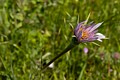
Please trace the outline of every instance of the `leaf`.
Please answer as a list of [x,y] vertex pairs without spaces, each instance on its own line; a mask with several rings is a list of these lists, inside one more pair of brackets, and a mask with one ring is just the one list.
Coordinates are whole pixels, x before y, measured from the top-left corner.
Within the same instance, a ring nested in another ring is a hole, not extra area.
[[22,13],[17,13],[15,17],[17,20],[23,21],[24,18]]

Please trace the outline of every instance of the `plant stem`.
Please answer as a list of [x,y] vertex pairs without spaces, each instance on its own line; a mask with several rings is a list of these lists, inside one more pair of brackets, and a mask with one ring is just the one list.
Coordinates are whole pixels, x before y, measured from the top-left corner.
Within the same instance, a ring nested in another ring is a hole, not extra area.
[[67,49],[65,49],[59,54],[48,63],[44,66],[43,65],[42,72],[44,70],[52,63],[57,59],[67,52],[68,51],[72,49],[74,47],[79,44],[75,37],[73,37],[71,43],[65,48]]

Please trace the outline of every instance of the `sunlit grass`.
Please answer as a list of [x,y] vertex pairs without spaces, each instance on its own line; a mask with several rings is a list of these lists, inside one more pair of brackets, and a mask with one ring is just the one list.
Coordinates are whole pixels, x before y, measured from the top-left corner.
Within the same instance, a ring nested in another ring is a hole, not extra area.
[[[116,59],[115,52],[120,53],[120,37],[119,39],[120,31],[120,11],[119,7],[120,1],[118,0],[105,0],[107,1],[101,0],[84,0],[80,1],[78,0],[73,1],[67,0],[31,0],[33,1],[27,0],[1,0],[0,3],[0,80],[6,79],[11,80],[48,80],[102,80],[100,79],[107,80],[120,80],[120,58]],[[72,38],[74,29],[77,25],[77,23],[86,20],[89,13],[91,13],[89,21],[94,21],[95,23],[104,22],[98,30],[105,35],[109,40],[103,40],[102,44],[99,42],[95,42],[101,46],[98,46],[92,43],[81,44],[74,48],[66,54],[54,62],[54,67],[46,69],[43,74],[41,71],[41,65],[48,63],[52,59],[68,45]],[[86,56],[83,50],[84,47],[88,47],[89,51]]]

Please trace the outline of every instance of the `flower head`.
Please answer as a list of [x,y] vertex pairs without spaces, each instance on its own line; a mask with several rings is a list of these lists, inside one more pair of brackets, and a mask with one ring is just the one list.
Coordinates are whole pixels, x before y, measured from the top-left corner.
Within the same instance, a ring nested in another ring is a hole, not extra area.
[[88,48],[85,47],[83,50],[86,55],[88,52]]
[[74,31],[74,35],[75,35],[79,43],[80,42],[91,42],[95,40],[97,40],[101,42],[103,41],[100,39],[105,39],[105,36],[103,34],[99,33],[98,32],[97,34],[98,30],[95,30],[103,23],[94,24],[96,23],[88,24],[90,25],[84,24],[84,22],[82,22],[78,24]]
[[113,56],[113,58],[117,60],[120,59],[120,53],[116,52],[115,52]]

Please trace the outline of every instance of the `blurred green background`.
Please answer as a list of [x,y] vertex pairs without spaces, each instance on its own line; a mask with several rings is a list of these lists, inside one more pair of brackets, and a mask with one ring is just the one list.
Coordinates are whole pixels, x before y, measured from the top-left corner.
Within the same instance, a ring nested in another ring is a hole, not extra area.
[[[120,0],[0,0],[0,80],[119,80],[120,78],[120,21]],[[48,68],[43,72],[41,72],[41,66],[47,63],[64,49],[68,45],[71,40],[73,33],[74,29],[78,23],[84,21],[87,17],[90,12],[91,14],[89,22],[94,21],[95,23],[104,22],[99,28],[99,32],[103,33],[109,39],[105,41],[104,39],[102,43],[97,41],[95,42],[101,46],[98,46],[92,43],[80,44],[70,51],[58,59],[54,62],[54,66],[52,68]],[[86,46],[89,50],[89,51],[86,55],[83,50]]]

